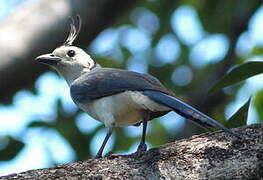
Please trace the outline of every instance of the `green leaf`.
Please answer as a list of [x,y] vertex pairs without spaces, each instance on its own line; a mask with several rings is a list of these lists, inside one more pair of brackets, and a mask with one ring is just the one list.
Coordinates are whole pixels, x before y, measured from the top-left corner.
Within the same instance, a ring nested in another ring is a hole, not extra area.
[[[24,143],[20,141],[13,138],[14,137],[7,136],[9,137],[5,137],[4,140],[4,141],[8,141],[7,142],[6,148],[5,146],[4,148],[0,150],[0,161],[5,161],[13,159],[23,148],[24,147]],[[2,142],[3,140],[3,139],[1,140]],[[0,144],[1,146],[1,141]]]
[[262,112],[263,106],[263,89],[261,89],[255,96],[254,100],[254,104],[257,112],[259,116],[259,121],[262,122],[263,122],[263,110]]
[[237,127],[244,125],[246,125],[248,113],[250,103],[251,99],[250,97],[247,102],[233,115],[229,119],[226,124],[226,127],[230,128]]
[[263,48],[258,46],[257,46],[253,48],[251,54],[254,56],[259,56],[263,54]]
[[147,141],[148,142],[155,147],[162,145],[168,141],[168,139],[169,135],[167,130],[165,129],[164,125],[161,124],[160,121],[156,120],[154,120],[150,123],[152,123],[152,127],[153,128],[149,129]]
[[48,128],[52,126],[51,125],[45,122],[41,121],[34,121],[30,123],[29,123],[27,127],[33,128],[34,127],[44,127]]
[[136,138],[134,137],[132,137],[128,136],[124,128],[119,128],[115,130],[116,136],[115,135],[116,139],[116,140],[114,141],[118,143],[115,143],[112,151],[114,152],[122,151],[126,152],[125,151],[129,150],[129,149],[132,145],[133,144],[136,142]]
[[237,66],[232,69],[218,82],[210,89],[210,93],[214,92],[220,89],[225,87],[236,83],[241,81],[258,74],[263,73],[263,61],[249,61],[245,63]]

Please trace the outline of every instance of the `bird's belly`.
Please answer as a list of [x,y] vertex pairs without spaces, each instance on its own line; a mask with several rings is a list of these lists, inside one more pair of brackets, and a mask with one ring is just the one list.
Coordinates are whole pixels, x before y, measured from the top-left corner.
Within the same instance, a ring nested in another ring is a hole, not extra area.
[[131,105],[126,105],[126,107],[123,106],[118,108],[118,112],[117,110],[114,114],[114,117],[116,125],[117,126],[124,126],[133,125],[137,123],[142,121],[143,119],[145,110],[141,109],[136,107],[136,108]]
[[139,92],[126,91],[126,92],[121,93],[114,95],[90,101],[84,104],[78,104],[79,107],[86,112],[95,119],[102,122],[106,125],[110,123],[108,122],[113,120],[114,126],[124,126],[133,125],[142,121],[145,116],[145,114],[148,110],[155,111],[159,111],[157,110],[163,111],[168,109],[160,105],[151,101],[145,97]]

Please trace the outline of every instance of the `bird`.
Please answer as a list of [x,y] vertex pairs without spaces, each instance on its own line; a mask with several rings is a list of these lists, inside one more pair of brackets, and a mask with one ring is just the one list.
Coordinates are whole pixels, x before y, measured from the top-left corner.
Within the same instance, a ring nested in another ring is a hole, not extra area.
[[70,94],[73,101],[79,108],[95,119],[103,123],[107,131],[106,135],[95,157],[96,158],[101,158],[105,147],[114,129],[113,128],[133,125],[138,126],[142,123],[142,134],[141,139],[135,154],[140,155],[147,151],[146,138],[146,131],[148,121],[166,114],[171,111],[173,111],[182,116],[206,128],[212,127],[222,130],[234,136],[239,136],[237,133],[223,126],[222,124],[175,97],[174,93],[166,88],[157,78],[149,74],[140,73],[121,69],[103,67],[94,60],[82,49],[72,44],[80,33],[82,23],[81,18],[78,14],[75,18],[71,18],[69,35],[63,44],[55,49],[52,53],[41,55],[35,58],[36,61],[50,66],[56,70],[66,81],[70,88]]

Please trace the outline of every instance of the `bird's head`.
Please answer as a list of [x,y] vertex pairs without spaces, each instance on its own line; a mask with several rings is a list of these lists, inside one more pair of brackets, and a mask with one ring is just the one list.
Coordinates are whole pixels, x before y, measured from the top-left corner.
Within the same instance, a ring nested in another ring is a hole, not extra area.
[[80,16],[77,16],[76,24],[74,20],[74,19],[71,18],[70,31],[69,35],[67,39],[63,44],[63,45],[57,48],[51,53],[38,56],[35,60],[41,63],[43,63],[49,65],[53,68],[57,70],[66,80],[69,85],[76,79],[86,72],[88,72],[98,65],[96,63],[84,50],[75,46],[72,46],[72,44],[76,38],[80,31],[81,27],[81,21]]

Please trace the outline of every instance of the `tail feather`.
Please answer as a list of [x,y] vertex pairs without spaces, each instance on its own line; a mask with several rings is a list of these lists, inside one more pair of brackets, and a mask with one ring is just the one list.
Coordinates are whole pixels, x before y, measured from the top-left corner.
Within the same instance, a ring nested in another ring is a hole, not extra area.
[[155,91],[143,91],[142,93],[148,97],[152,100],[158,103],[168,107],[180,115],[191,120],[196,123],[204,127],[213,127],[219,129],[220,129],[233,135],[236,136],[240,137],[240,135],[225,127],[221,124],[215,120],[204,114],[187,104],[181,101],[174,97],[168,95],[161,92]]

